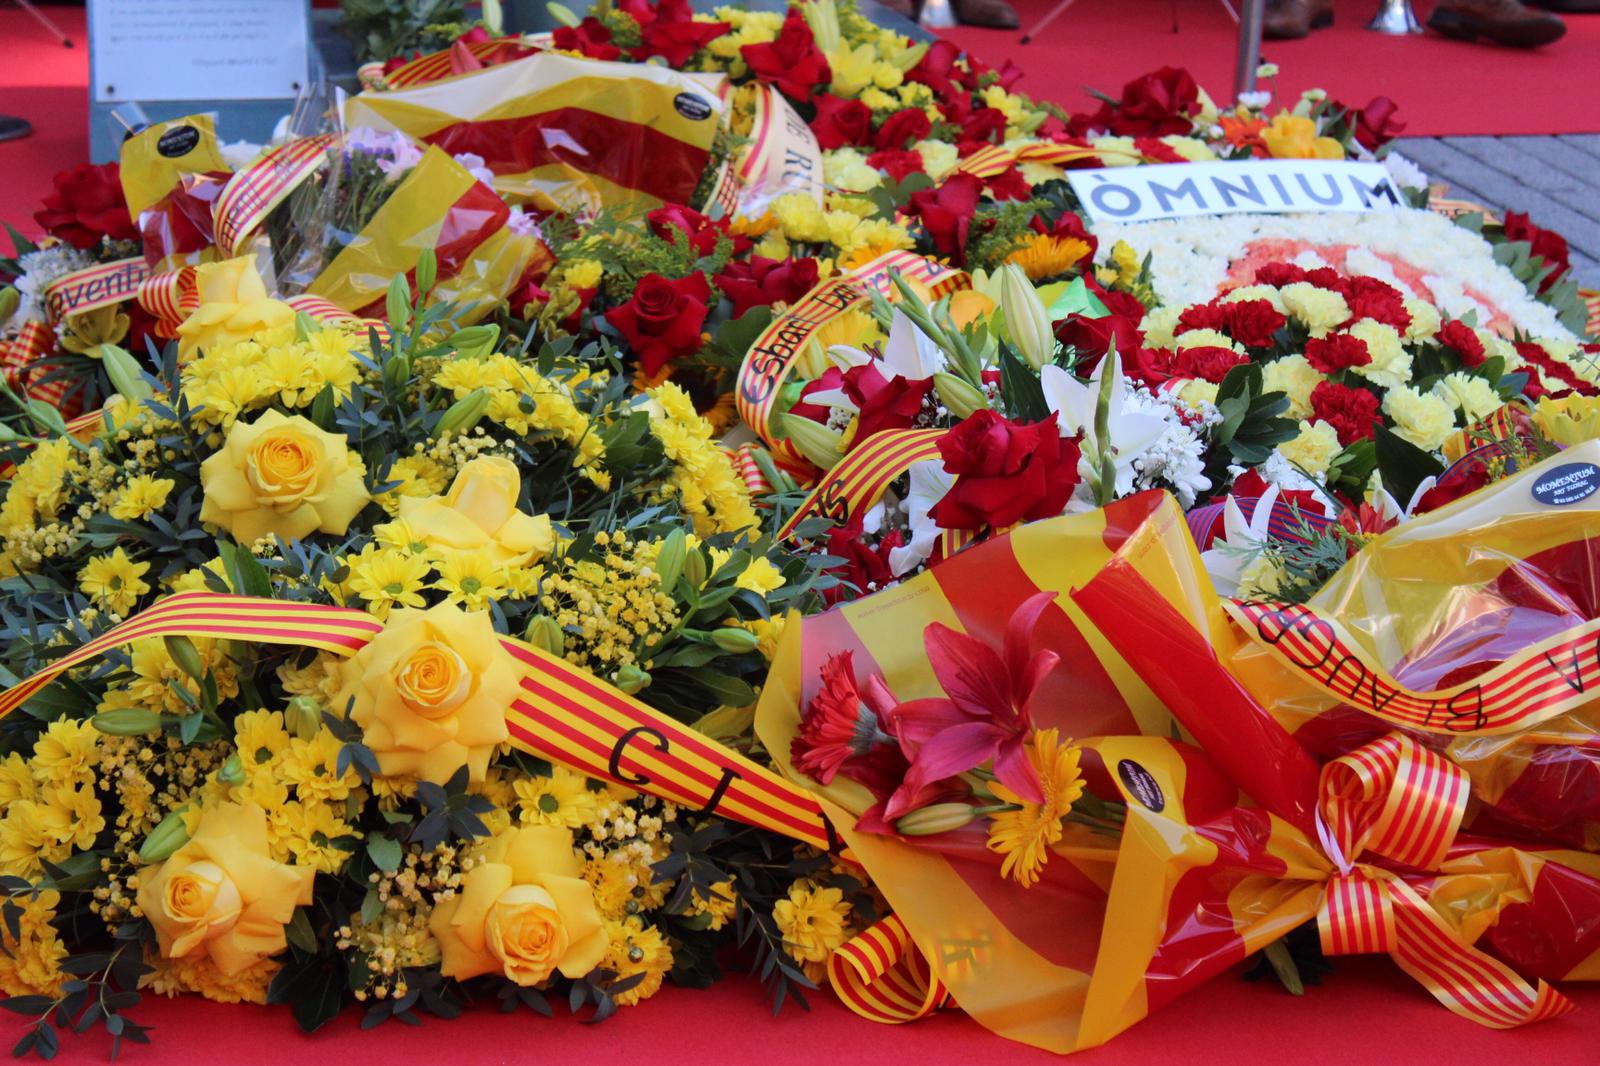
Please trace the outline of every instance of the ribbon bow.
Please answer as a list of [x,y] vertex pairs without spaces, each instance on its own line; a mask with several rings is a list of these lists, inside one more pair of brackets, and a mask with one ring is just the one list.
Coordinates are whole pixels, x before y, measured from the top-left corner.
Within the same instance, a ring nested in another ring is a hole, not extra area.
[[[1392,733],[1326,765],[1321,773],[1318,831],[1324,852],[1335,867],[1320,901],[1317,918],[1322,947],[1327,955],[1386,953],[1440,1002],[1457,1014],[1491,1028],[1509,1028],[1566,1014],[1574,1004],[1541,979],[1534,987],[1504,964],[1470,945],[1391,865],[1418,871],[1436,871],[1448,855],[1466,809],[1470,783],[1461,767],[1402,733]],[[1387,865],[1359,861],[1369,854]]]

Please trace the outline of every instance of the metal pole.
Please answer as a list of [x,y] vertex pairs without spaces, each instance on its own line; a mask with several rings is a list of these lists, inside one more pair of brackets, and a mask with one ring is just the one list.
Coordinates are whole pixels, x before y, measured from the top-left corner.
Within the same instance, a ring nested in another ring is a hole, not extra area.
[[1241,94],[1255,91],[1257,72],[1260,62],[1264,0],[1242,0],[1235,79],[1235,100]]

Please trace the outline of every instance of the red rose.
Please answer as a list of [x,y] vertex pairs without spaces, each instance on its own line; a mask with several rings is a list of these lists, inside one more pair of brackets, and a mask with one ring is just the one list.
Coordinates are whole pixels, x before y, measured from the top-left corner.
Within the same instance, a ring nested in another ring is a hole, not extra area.
[[951,77],[960,53],[960,48],[948,40],[940,39],[934,42],[915,67],[906,74],[906,80],[927,85],[940,97],[950,96],[955,88]]
[[665,58],[669,66],[680,67],[711,41],[729,32],[730,25],[722,22],[668,21],[659,19],[641,28],[641,44],[631,49],[629,54],[633,59],[641,61],[657,56]]
[[1004,139],[1007,123],[1005,113],[994,107],[983,107],[972,111],[961,124],[961,140],[998,143]]
[[1315,417],[1332,425],[1336,431],[1340,444],[1347,447],[1358,440],[1375,437],[1375,426],[1378,421],[1379,400],[1374,394],[1364,389],[1348,387],[1332,381],[1322,381],[1314,388],[1311,395],[1311,404]]
[[1227,348],[1212,346],[1193,346],[1177,350],[1176,360],[1179,376],[1196,378],[1219,384],[1233,367],[1249,362],[1249,357]]
[[708,314],[709,286],[704,274],[695,272],[682,279],[671,280],[654,273],[641,278],[630,301],[608,311],[605,318],[624,338],[637,357],[641,368],[647,376],[655,376],[668,361],[696,351],[701,346],[701,328]]
[[[1051,225],[1047,225],[1043,217],[1036,214],[1030,223],[1031,228],[1040,234],[1065,238],[1073,238],[1084,242],[1088,248],[1085,259],[1092,259],[1098,247],[1098,239],[1087,228],[1082,217],[1074,212],[1065,210]],[[1093,273],[1085,274],[1085,282],[1112,310],[1117,311],[1112,302],[1108,302],[1108,291],[1094,279]],[[1137,299],[1128,294],[1118,292],[1109,294],[1109,298],[1124,297],[1125,301],[1122,306],[1126,309],[1130,300],[1132,304],[1138,304]],[[1144,309],[1140,304],[1135,317],[1143,318]]]
[[1437,482],[1420,497],[1414,510],[1414,515],[1422,515],[1444,506],[1490,484],[1493,479],[1487,465],[1482,457],[1467,457],[1453,464],[1438,478]]
[[1311,338],[1306,342],[1305,357],[1312,367],[1325,374],[1334,374],[1348,367],[1370,365],[1371,356],[1366,343],[1359,338],[1345,333],[1334,333],[1322,338]]
[[929,513],[939,526],[949,529],[1005,529],[1019,522],[1049,518],[1061,514],[1079,481],[1078,466],[1080,455],[1078,440],[1062,440],[1055,417],[1029,426],[1010,422],[995,412],[985,408],[959,423],[938,442],[945,471],[957,475],[953,486]]
[[590,16],[584,18],[578,27],[558,26],[553,32],[553,42],[558,49],[577,52],[589,58],[608,61],[615,60],[621,56],[621,49],[612,43],[611,31],[595,17]]
[[80,249],[89,250],[96,248],[104,237],[114,240],[134,240],[137,230],[130,216],[120,181],[120,166],[115,162],[98,165],[82,164],[54,176],[54,190],[44,198],[42,208],[34,214],[35,221],[47,232]]
[[851,588],[862,595],[891,585],[895,579],[888,560],[891,549],[903,546],[903,536],[899,530],[892,530],[871,543],[862,535],[860,514],[848,524],[836,526],[829,533],[826,554],[844,559],[843,564],[831,568],[826,572],[845,582],[850,588],[836,586],[823,591],[824,601],[830,606],[849,597]]
[[871,110],[861,100],[847,100],[831,94],[824,93],[815,98],[816,116],[809,125],[821,148],[827,150],[866,144],[871,136]]
[[889,149],[876,151],[866,158],[867,165],[885,171],[895,182],[900,182],[913,173],[922,173],[925,169],[925,163],[919,152],[914,150]]
[[910,428],[921,411],[933,387],[932,379],[909,379],[897,376],[887,377],[870,363],[851,368],[845,372],[843,386],[846,395],[858,406],[859,414],[853,442],[859,444],[877,433],[885,430]]
[[1262,299],[1233,301],[1227,304],[1229,312],[1228,334],[1236,341],[1248,347],[1266,347],[1273,344],[1275,335],[1287,322],[1286,317],[1275,309],[1269,301]]
[[1132,352],[1143,345],[1143,336],[1139,328],[1140,319],[1114,314],[1093,318],[1078,314],[1071,315],[1057,324],[1054,335],[1064,344],[1074,347],[1083,361],[1079,367],[1079,373],[1088,373],[1106,355],[1113,344],[1119,353]]
[[650,231],[659,238],[675,244],[685,237],[697,256],[706,256],[712,254],[718,240],[727,233],[727,223],[719,221],[715,222],[695,210],[680,204],[667,204],[648,213],[646,220]]
[[1503,231],[1507,241],[1525,241],[1530,244],[1532,254],[1541,258],[1548,264],[1554,265],[1555,269],[1540,283],[1540,293],[1544,292],[1561,279],[1571,269],[1570,252],[1567,240],[1556,232],[1532,224],[1527,214],[1507,212],[1503,225]]
[[1159,136],[1190,133],[1193,124],[1190,118],[1200,112],[1198,85],[1186,69],[1164,67],[1127,83],[1110,121],[1111,132],[1124,136]]
[[774,85],[787,96],[800,101],[807,100],[816,86],[825,85],[833,79],[827,58],[817,48],[811,29],[798,9],[791,8],[775,42],[741,46],[741,54],[749,68],[757,77]]
[[923,226],[940,254],[950,256],[964,255],[972,219],[979,201],[983,184],[982,179],[962,171],[952,175],[936,188],[913,193],[905,212],[920,217]]
[[926,139],[931,131],[931,122],[926,113],[919,109],[907,108],[890,115],[879,129],[873,143],[880,149],[902,149],[913,143]]
[[1403,132],[1406,124],[1395,119],[1398,108],[1394,101],[1384,95],[1373,98],[1363,109],[1352,111],[1354,135],[1358,142],[1370,151],[1374,151]]
[[1160,164],[1170,164],[1189,162],[1173,148],[1155,137],[1140,137],[1135,139],[1134,146],[1147,163]]
[[1473,329],[1458,321],[1451,321],[1443,325],[1438,332],[1437,339],[1439,343],[1454,351],[1459,356],[1463,367],[1476,368],[1486,360],[1486,350],[1481,340]]
[[775,260],[753,255],[748,261],[732,261],[715,279],[718,287],[734,304],[733,316],[737,318],[753,307],[770,305],[777,302],[794,303],[818,283],[818,265],[816,259],[806,258]]

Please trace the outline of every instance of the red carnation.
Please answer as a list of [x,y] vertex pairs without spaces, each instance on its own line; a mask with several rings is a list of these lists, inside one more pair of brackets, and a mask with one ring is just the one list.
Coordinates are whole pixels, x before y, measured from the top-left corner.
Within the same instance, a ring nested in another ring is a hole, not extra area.
[[557,48],[566,51],[575,51],[589,58],[608,61],[615,60],[621,56],[621,49],[612,43],[611,30],[593,16],[584,18],[577,27],[557,26],[553,32],[553,42]]
[[866,161],[869,166],[885,171],[895,182],[901,182],[912,173],[921,173],[925,171],[925,163],[920,153],[914,150],[888,149],[877,151],[868,156]]
[[1304,355],[1312,367],[1325,374],[1334,374],[1348,367],[1363,366],[1370,364],[1371,356],[1366,343],[1359,338],[1346,333],[1334,333],[1322,338],[1312,338],[1307,341]]
[[1229,305],[1220,301],[1212,301],[1207,303],[1193,305],[1184,309],[1179,316],[1179,332],[1194,330],[1208,330],[1227,331],[1231,320]]
[[[1527,363],[1537,367],[1544,375],[1562,382],[1580,395],[1593,396],[1597,394],[1596,388],[1576,374],[1571,367],[1557,359],[1538,343],[1532,342],[1516,342],[1515,349]],[[1590,353],[1593,349],[1585,348],[1586,353]],[[1585,358],[1592,358],[1592,354],[1586,354]]]
[[1193,125],[1191,118],[1200,112],[1198,84],[1186,69],[1164,67],[1129,82],[1124,87],[1121,98],[1109,120],[1112,133],[1125,136],[1159,136],[1190,133]]
[[1078,466],[1080,455],[1078,440],[1062,440],[1055,417],[1029,426],[1012,422],[985,408],[956,425],[938,443],[945,471],[957,475],[953,486],[929,513],[939,526],[949,529],[1004,529],[1018,523],[1060,515],[1079,481]]
[[1140,137],[1135,139],[1134,146],[1146,162],[1156,164],[1170,164],[1185,163],[1189,161],[1169,145],[1155,137]]
[[137,235],[121,186],[119,165],[113,162],[99,165],[82,164],[54,176],[54,190],[44,198],[42,208],[34,214],[34,220],[49,233],[84,251],[96,248],[104,237],[113,240],[133,240]]
[[871,135],[871,110],[861,100],[847,100],[831,94],[824,93],[815,98],[816,116],[809,125],[822,150],[833,150],[841,147],[867,144]]
[[1197,345],[1181,349],[1177,352],[1176,361],[1178,376],[1198,378],[1208,382],[1220,384],[1230,370],[1249,361],[1248,357],[1229,348]]
[[1378,417],[1379,400],[1374,394],[1364,389],[1350,387],[1331,381],[1322,381],[1314,388],[1311,395],[1311,404],[1315,417],[1334,426],[1341,446],[1349,446],[1357,440],[1373,438]]
[[787,96],[800,101],[807,100],[815,87],[829,83],[833,78],[827,58],[817,48],[811,29],[798,9],[791,8],[775,42],[741,46],[741,54],[751,71],[760,79],[771,83]]
[[1020,168],[1013,166],[1000,174],[987,179],[985,187],[990,197],[997,202],[1029,200],[1032,196],[1032,187],[1022,174]]
[[1263,265],[1256,270],[1254,277],[1256,283],[1280,288],[1288,285],[1307,280],[1307,271],[1293,263],[1279,262]]
[[983,107],[972,111],[961,123],[961,140],[998,143],[1004,139],[1007,122],[1004,112],[992,107]]
[[918,216],[940,254],[950,256],[964,256],[971,222],[979,201],[983,184],[982,179],[962,171],[952,175],[936,188],[919,191],[912,195],[906,213]]
[[1287,322],[1286,317],[1275,309],[1269,301],[1262,299],[1232,301],[1229,305],[1229,320],[1227,332],[1234,340],[1248,347],[1266,347],[1273,344],[1275,335]]
[[699,257],[712,254],[719,239],[727,233],[726,222],[714,221],[689,207],[679,204],[667,204],[648,213],[646,219],[649,229],[655,236],[675,244],[686,238],[688,244]]
[[843,386],[846,395],[858,406],[859,414],[854,440],[857,444],[884,430],[911,428],[933,387],[932,379],[909,379],[897,376],[886,376],[870,363],[850,368],[845,372]]
[[1411,316],[1404,306],[1404,299],[1399,290],[1379,279],[1365,276],[1359,276],[1343,279],[1342,293],[1351,311],[1350,324],[1367,317],[1391,326],[1402,334],[1411,326]]
[[1473,329],[1458,321],[1452,321],[1443,325],[1438,332],[1437,339],[1440,343],[1456,352],[1464,366],[1468,368],[1477,368],[1486,360],[1486,351],[1482,341]]
[[931,122],[926,113],[919,109],[908,108],[894,113],[887,118],[876,134],[874,144],[880,149],[901,149],[927,138],[931,131]]
[[1134,349],[1125,355],[1123,366],[1127,376],[1153,389],[1176,377],[1180,376],[1177,353],[1170,349],[1141,348]]
[[1532,253],[1556,267],[1540,284],[1540,293],[1544,292],[1556,283],[1571,269],[1570,252],[1567,240],[1557,232],[1534,225],[1527,214],[1508,212],[1503,223],[1503,232],[1508,241],[1525,241],[1530,244]]
[[667,362],[697,350],[701,344],[701,328],[708,313],[709,285],[703,273],[695,272],[684,278],[673,280],[652,273],[641,278],[630,301],[608,311],[605,318],[624,338],[637,357],[641,368],[646,375],[655,376]]
[[777,302],[794,303],[818,283],[818,265],[816,259],[804,258],[777,260],[754,256],[747,261],[731,261],[715,279],[718,287],[734,304],[733,317],[739,317],[752,307],[770,305]]

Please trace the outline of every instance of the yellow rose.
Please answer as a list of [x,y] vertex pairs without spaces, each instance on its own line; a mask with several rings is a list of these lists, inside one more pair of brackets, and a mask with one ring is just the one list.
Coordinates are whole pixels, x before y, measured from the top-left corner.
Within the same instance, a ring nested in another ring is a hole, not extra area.
[[421,542],[433,548],[478,553],[503,566],[525,566],[548,554],[554,546],[554,533],[548,515],[532,516],[517,509],[521,483],[516,465],[503,457],[477,457],[462,467],[445,495],[421,498],[403,497],[399,502],[398,517],[415,531]]
[[341,687],[334,706],[351,706],[351,717],[363,730],[363,743],[374,752],[384,776],[412,775],[443,785],[463,764],[469,767],[471,781],[483,781],[496,746],[509,739],[504,712],[520,691],[518,670],[501,644],[487,612],[467,612],[449,603],[426,610],[398,609],[389,615],[384,631],[341,666]]
[[290,305],[269,297],[256,267],[254,253],[242,257],[199,265],[195,270],[200,305],[177,329],[180,340],[180,357],[188,360],[200,349],[208,350],[251,338],[265,331],[293,325],[296,313]]
[[464,876],[458,893],[437,903],[430,917],[430,929],[440,946],[442,975],[461,980],[496,971],[523,987],[539,985],[557,971],[570,978],[581,978],[594,969],[604,957],[609,940],[595,904],[592,887],[582,877],[570,829],[552,826],[528,826],[508,829],[491,840],[479,861]]
[[138,905],[155,929],[163,958],[207,956],[224,974],[235,975],[286,947],[285,927],[292,919],[296,906],[311,904],[315,868],[284,865],[270,858],[266,813],[261,807],[223,802],[205,809],[191,838],[167,859],[142,873],[137,894]]
[[1260,135],[1273,158],[1344,159],[1344,149],[1336,139],[1317,136],[1313,119],[1281,111]]
[[204,499],[199,519],[222,527],[243,545],[274,533],[286,540],[303,538],[315,531],[341,535],[369,501],[362,461],[349,450],[346,437],[321,430],[305,418],[267,410],[253,423],[234,423],[222,449],[201,463],[201,476]]

